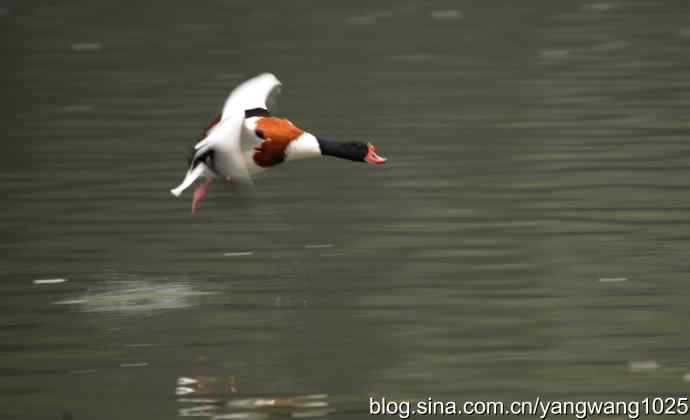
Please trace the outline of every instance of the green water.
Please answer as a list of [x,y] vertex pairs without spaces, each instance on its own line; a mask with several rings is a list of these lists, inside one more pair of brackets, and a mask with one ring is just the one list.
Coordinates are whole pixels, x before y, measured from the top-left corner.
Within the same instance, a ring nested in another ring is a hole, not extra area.
[[[275,2],[174,0],[147,2],[12,2],[0,4],[3,94],[0,98],[3,163],[0,167],[0,252],[0,417],[10,419],[64,419],[278,418],[365,419],[369,395],[400,399],[494,400],[535,399],[633,399],[690,393],[689,265],[690,241],[690,141],[690,8],[685,1],[620,0],[611,2],[545,1]],[[198,217],[189,216],[190,194],[176,200],[169,192],[183,176],[185,151],[218,110],[229,90],[243,79],[265,71],[274,72],[285,85],[277,111],[305,129],[332,139],[371,141],[390,162],[382,168],[326,158],[285,165],[257,179],[254,196],[239,196],[231,189],[215,188]],[[35,285],[34,280],[58,278],[68,281]]]

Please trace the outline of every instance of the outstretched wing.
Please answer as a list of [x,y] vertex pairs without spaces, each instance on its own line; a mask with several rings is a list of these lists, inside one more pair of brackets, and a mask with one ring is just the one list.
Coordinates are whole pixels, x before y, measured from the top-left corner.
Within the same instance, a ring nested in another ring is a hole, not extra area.
[[272,73],[263,73],[244,82],[237,87],[231,92],[224,105],[221,116],[221,121],[236,112],[242,113],[246,110],[257,108],[269,109],[276,97],[280,92],[281,82]]
[[195,152],[183,181],[179,186],[171,190],[172,194],[178,196],[197,179],[202,176],[211,177],[219,176],[244,183],[250,183],[250,177],[244,162],[240,144],[244,118],[244,111],[240,112],[233,112],[211,129],[206,137],[195,146]]
[[[281,84],[275,75],[268,73],[263,73],[248,80],[242,83],[231,92],[226,100],[218,123],[210,128],[206,138],[199,142],[194,148],[198,150],[216,146],[215,134],[224,126],[226,119],[233,119],[237,116],[241,115],[243,121],[245,111],[254,108],[261,108],[268,109],[269,103],[272,103],[279,92]],[[233,138],[236,148],[241,148],[241,132],[240,138]]]
[[219,122],[210,128],[205,138],[195,145],[195,152],[188,170],[184,179],[180,185],[171,191],[174,195],[178,196],[197,179],[202,176],[210,177],[219,175],[237,181],[250,183],[250,177],[245,165],[241,149],[242,134],[245,110],[256,108],[268,109],[270,103],[279,92],[281,84],[274,74],[264,73],[242,83],[232,91],[225,102]]

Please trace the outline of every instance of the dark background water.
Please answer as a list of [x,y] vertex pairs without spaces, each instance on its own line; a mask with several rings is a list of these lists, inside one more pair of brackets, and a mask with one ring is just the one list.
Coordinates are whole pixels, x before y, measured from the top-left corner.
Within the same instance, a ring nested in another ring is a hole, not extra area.
[[[689,269],[690,8],[686,1],[331,1],[260,2],[218,1],[87,2],[12,2],[0,4],[2,70],[0,205],[2,268],[0,275],[0,417],[11,419],[168,419],[192,414],[208,418],[365,418],[369,395],[399,399],[499,400],[528,399],[638,399],[657,394],[687,394],[690,388]],[[216,188],[197,217],[189,216],[190,194],[177,200],[168,192],[183,177],[185,151],[218,110],[231,87],[264,70],[274,72],[284,84],[278,112],[308,130],[335,139],[372,141],[390,163],[382,168],[325,158],[285,165],[257,179],[254,198]],[[43,284],[34,280],[58,278],[67,282]]]

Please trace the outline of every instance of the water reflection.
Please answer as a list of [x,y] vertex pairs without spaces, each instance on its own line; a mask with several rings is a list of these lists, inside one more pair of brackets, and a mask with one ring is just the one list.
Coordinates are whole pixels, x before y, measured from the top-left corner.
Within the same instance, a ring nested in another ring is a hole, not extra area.
[[214,419],[262,419],[291,417],[292,418],[323,418],[334,411],[330,404],[328,395],[324,394],[269,395],[251,396],[243,395],[236,376],[214,377],[194,376],[196,377],[178,377],[175,392],[179,405],[178,415],[182,417],[206,417]]

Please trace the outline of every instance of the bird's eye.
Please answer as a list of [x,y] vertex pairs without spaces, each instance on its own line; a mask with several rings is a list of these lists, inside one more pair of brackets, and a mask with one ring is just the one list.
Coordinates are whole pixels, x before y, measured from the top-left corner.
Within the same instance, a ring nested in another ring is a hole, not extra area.
[[265,139],[264,134],[262,130],[257,129],[256,131],[255,129],[255,132],[256,136],[262,139]]

